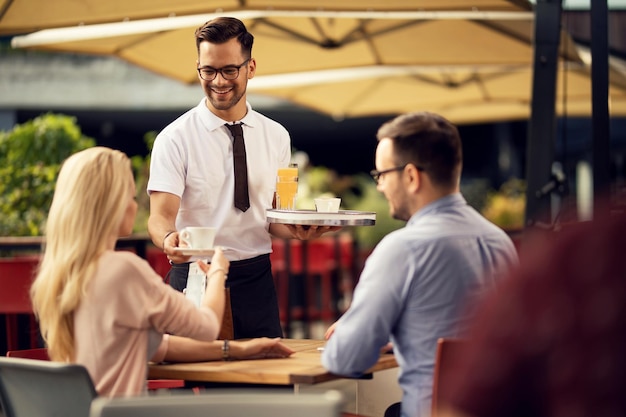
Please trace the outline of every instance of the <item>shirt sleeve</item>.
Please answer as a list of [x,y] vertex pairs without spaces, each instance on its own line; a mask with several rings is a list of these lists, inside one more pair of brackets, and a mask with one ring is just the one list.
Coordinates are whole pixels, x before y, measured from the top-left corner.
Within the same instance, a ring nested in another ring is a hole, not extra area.
[[[405,292],[407,271],[401,271],[407,266],[399,260],[406,256],[406,252],[390,241],[383,239],[368,259],[361,275],[350,307],[337,323],[334,333],[328,341],[322,356],[322,364],[333,373],[349,376],[358,376],[375,364],[380,355],[380,349],[389,342],[389,337],[400,314],[403,303],[402,299]],[[394,271],[393,275],[388,271]]]
[[126,313],[118,315],[119,325],[135,328],[153,329],[161,333],[168,333],[205,341],[215,340],[218,334],[220,325],[215,314],[211,309],[203,307],[198,308],[181,293],[175,290],[163,282],[161,277],[155,273],[146,261],[131,253],[121,253],[117,256],[126,258],[126,262],[119,262],[119,266],[124,265],[125,271],[118,271],[112,277],[110,285],[122,287],[122,292],[118,287],[116,291],[121,294],[115,299],[118,304],[115,308]]
[[152,355],[151,361],[158,363],[162,362],[166,359],[165,358],[169,345],[169,334],[164,334],[160,344],[159,345],[157,350],[153,356]]
[[179,147],[174,139],[164,133],[160,133],[155,140],[151,154],[150,169],[150,173],[147,188],[148,195],[153,191],[166,192],[182,197],[185,186],[185,151]]

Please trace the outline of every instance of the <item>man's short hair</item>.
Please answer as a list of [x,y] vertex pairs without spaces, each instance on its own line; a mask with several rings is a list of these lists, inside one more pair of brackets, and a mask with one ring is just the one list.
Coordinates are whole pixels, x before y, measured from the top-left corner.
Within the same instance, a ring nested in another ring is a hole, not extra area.
[[377,133],[378,142],[386,137],[393,141],[394,157],[396,165],[411,163],[423,169],[435,184],[442,186],[457,186],[460,177],[462,168],[462,146],[460,136],[457,127],[440,115],[428,112],[416,112],[401,115],[387,122],[380,127]]
[[216,44],[222,44],[236,37],[241,46],[242,55],[247,59],[251,57],[251,52],[254,39],[253,35],[249,32],[243,22],[238,19],[230,17],[219,17],[205,23],[195,31],[196,45],[199,54],[200,44],[205,41]]

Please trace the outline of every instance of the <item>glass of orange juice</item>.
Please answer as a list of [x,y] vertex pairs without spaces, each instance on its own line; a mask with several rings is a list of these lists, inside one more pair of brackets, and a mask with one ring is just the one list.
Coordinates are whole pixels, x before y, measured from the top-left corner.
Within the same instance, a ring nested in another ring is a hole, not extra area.
[[276,208],[283,210],[295,210],[296,198],[298,183],[298,165],[293,163],[286,168],[279,168],[277,173],[276,188]]

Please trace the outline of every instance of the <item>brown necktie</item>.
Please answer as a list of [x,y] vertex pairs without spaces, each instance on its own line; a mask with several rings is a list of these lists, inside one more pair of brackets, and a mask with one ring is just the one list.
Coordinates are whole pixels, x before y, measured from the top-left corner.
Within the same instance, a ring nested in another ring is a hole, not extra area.
[[235,180],[234,203],[235,207],[244,212],[250,207],[248,188],[248,179],[247,172],[246,153],[241,122],[234,125],[226,124],[233,137],[234,176]]

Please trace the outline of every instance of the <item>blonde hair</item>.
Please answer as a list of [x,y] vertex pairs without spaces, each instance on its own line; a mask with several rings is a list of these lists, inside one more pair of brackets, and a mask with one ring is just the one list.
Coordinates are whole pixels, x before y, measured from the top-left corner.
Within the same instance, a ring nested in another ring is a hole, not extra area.
[[42,336],[46,342],[51,360],[71,362],[75,357],[74,338],[74,313],[79,306],[91,278],[95,272],[98,259],[113,239],[117,239],[127,206],[129,189],[132,185],[133,177],[130,160],[123,152],[103,147],[93,147],[70,156],[63,164],[59,174],[46,225],[46,241],[42,261],[30,292],[34,311],[38,318]]

